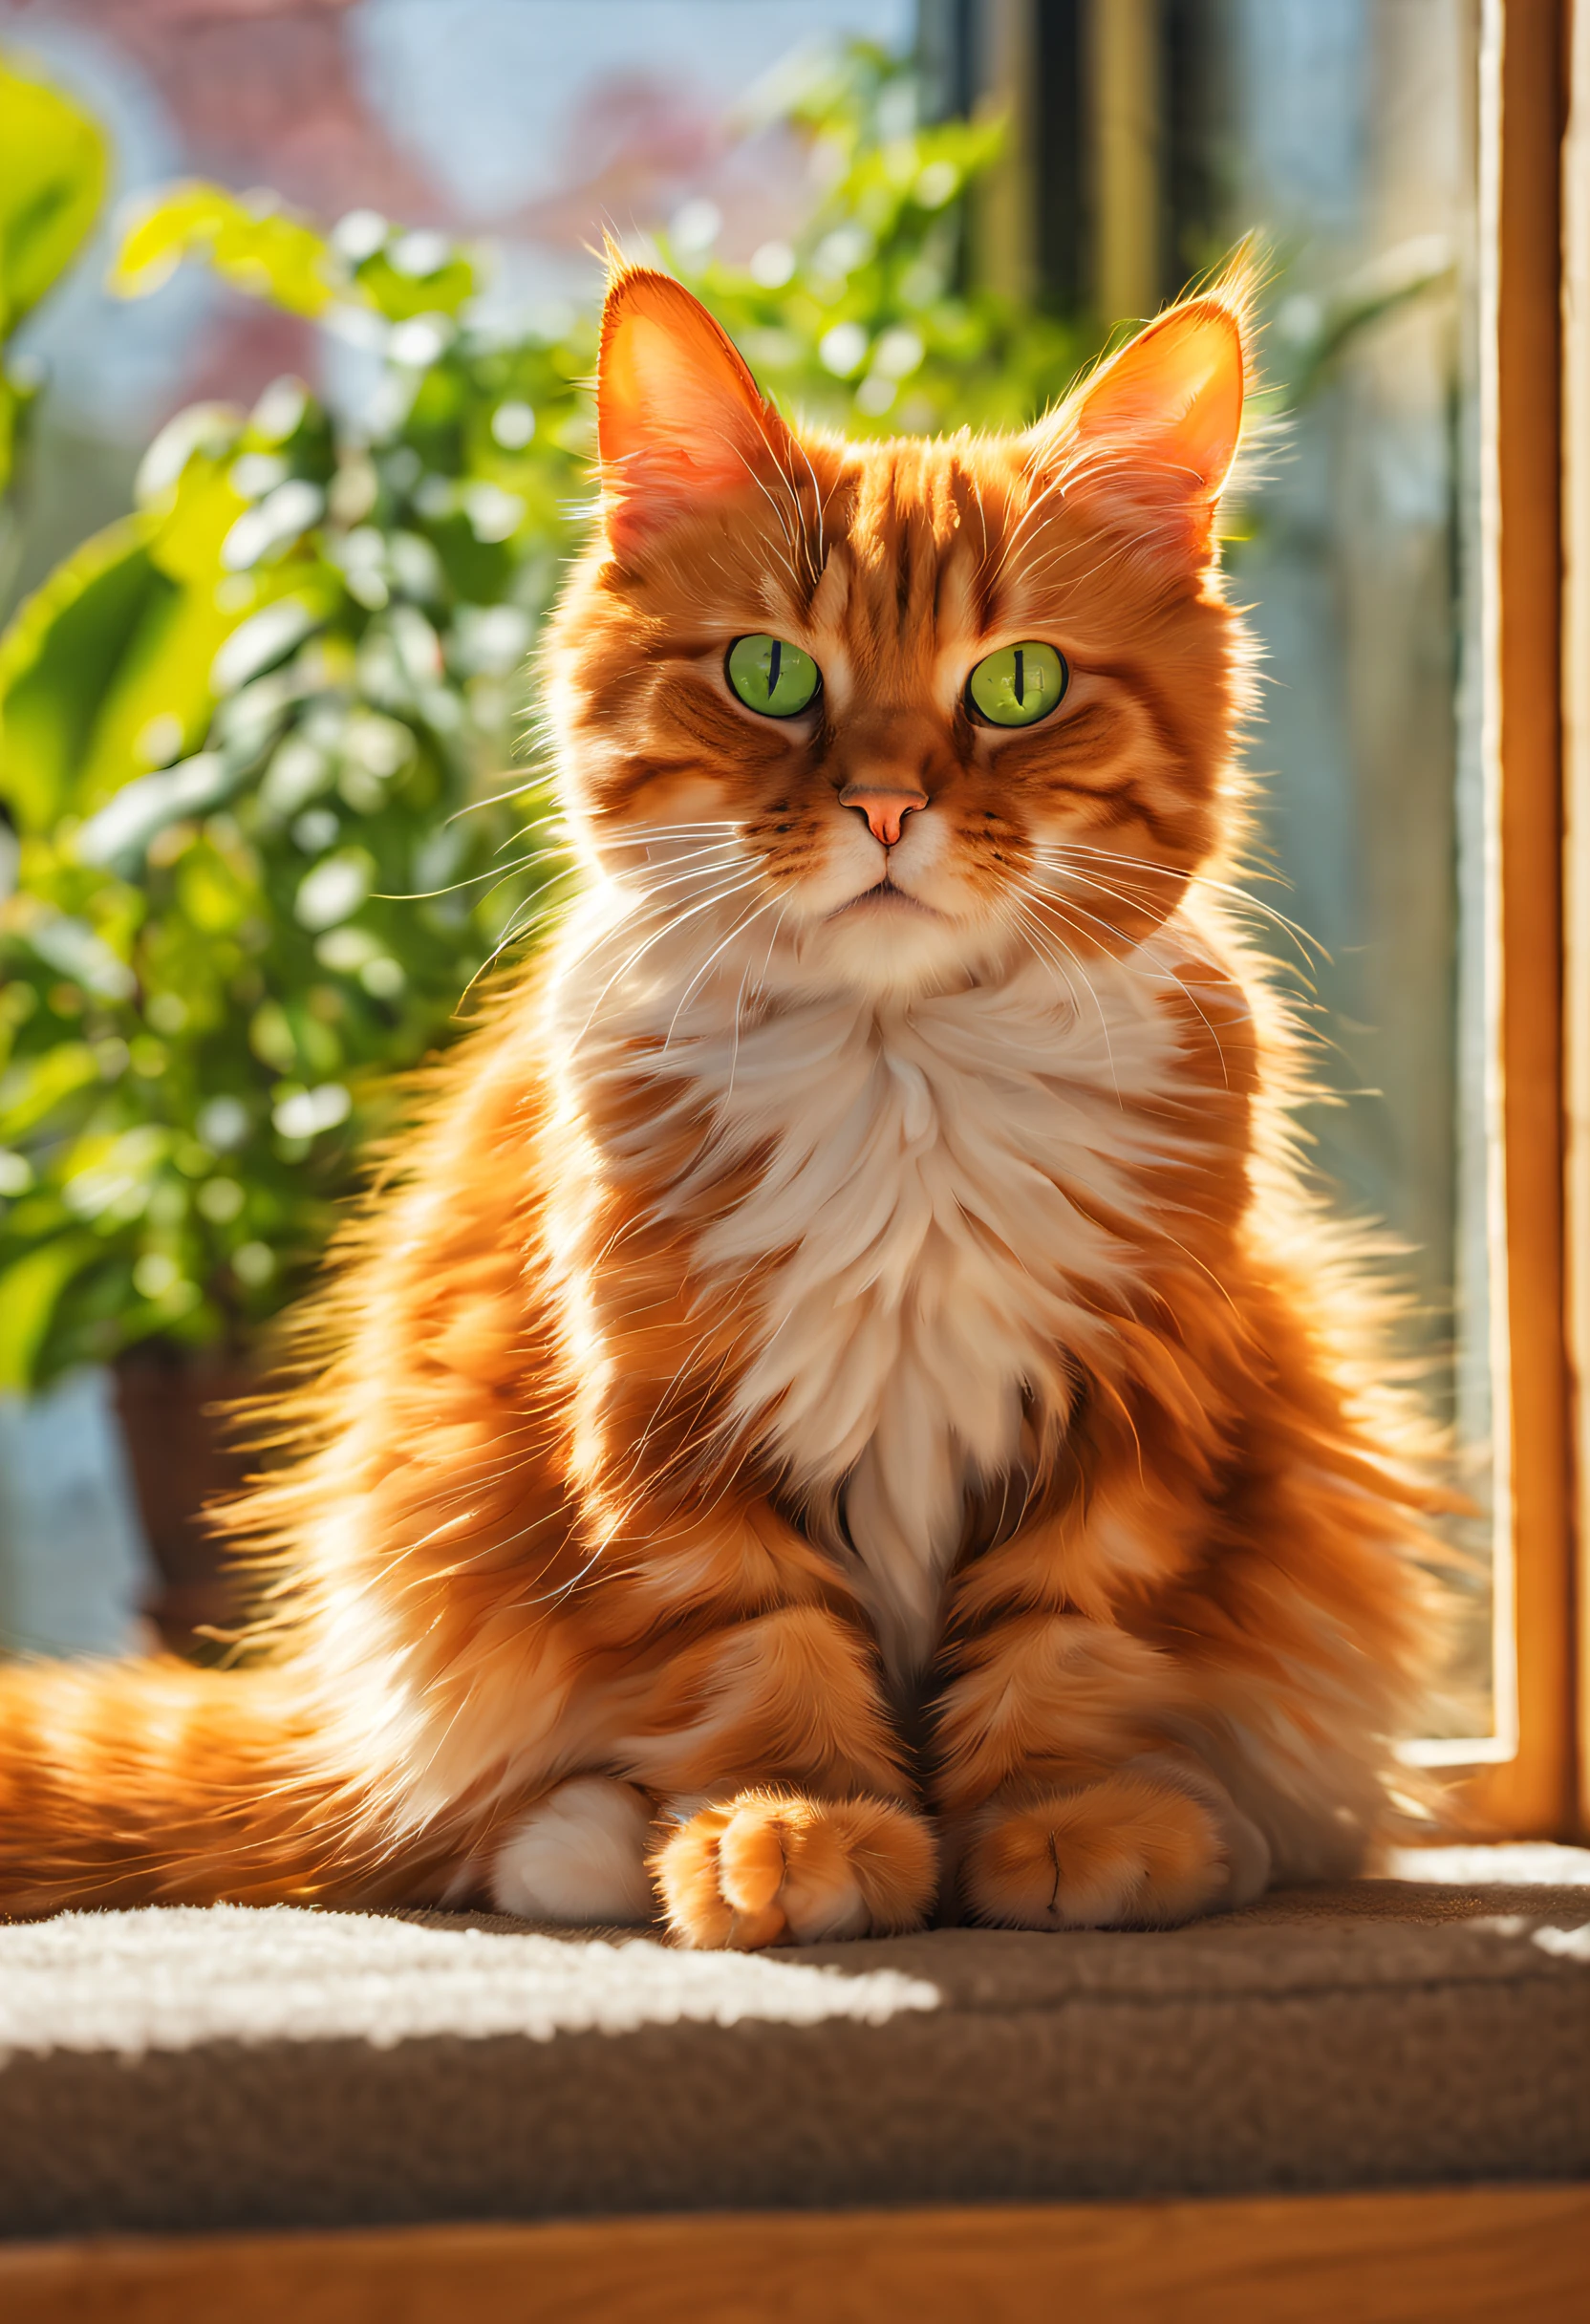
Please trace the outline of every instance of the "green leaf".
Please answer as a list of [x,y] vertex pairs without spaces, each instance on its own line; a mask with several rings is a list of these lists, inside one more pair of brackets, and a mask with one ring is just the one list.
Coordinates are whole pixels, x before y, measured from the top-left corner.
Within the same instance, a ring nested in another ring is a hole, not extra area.
[[38,1365],[54,1310],[67,1285],[97,1254],[100,1246],[90,1235],[74,1234],[57,1237],[22,1256],[0,1275],[0,1390],[24,1391],[35,1385]]
[[108,165],[107,142],[97,124],[58,91],[0,60],[0,337],[9,337],[72,262],[93,227],[103,198]]
[[194,180],[177,185],[143,210],[126,234],[109,277],[110,290],[127,298],[146,295],[163,285],[186,257],[203,258],[232,286],[300,315],[319,316],[338,294],[346,295],[341,266],[326,238],[284,209],[256,209],[215,184]]
[[68,794],[72,812],[92,813],[127,783],[199,747],[214,708],[210,674],[217,651],[238,624],[238,615],[217,608],[213,589],[178,589],[161,575],[149,596],[101,699]]
[[455,317],[479,288],[476,267],[462,250],[437,234],[391,232],[352,268],[333,246],[306,222],[280,207],[262,208],[208,182],[188,181],[167,190],[143,210],[127,232],[109,278],[109,287],[120,297],[140,297],[160,288],[185,259],[202,259],[235,287],[295,313],[318,317],[333,300],[373,308],[393,322],[401,322],[424,313]]
[[[468,259],[452,245],[430,269],[421,273],[400,264],[407,247],[421,237],[400,235],[361,262],[355,270],[355,280],[367,300],[391,320],[401,321],[422,313],[455,315],[477,290],[476,270]],[[441,238],[425,236],[425,243]]]
[[200,583],[212,590],[225,571],[222,555],[225,540],[248,504],[230,482],[230,446],[225,459],[204,448],[190,453],[174,486],[152,504],[160,521],[150,539],[150,553],[158,568],[175,581]]
[[46,831],[64,812],[92,812],[123,785],[199,746],[214,707],[212,674],[216,654],[250,609],[247,604],[217,604],[221,543],[245,504],[227,483],[224,463],[202,452],[190,456],[179,480],[154,506],[84,543],[18,611],[0,642],[0,791],[24,831]]
[[130,642],[155,600],[172,595],[172,585],[154,570],[147,548],[151,520],[140,514],[115,524],[80,546],[17,611],[0,641],[0,792],[24,832],[47,831],[65,809],[102,705]]
[[36,391],[19,386],[0,369],[0,491],[4,490],[12,471],[27,412]]
[[82,1042],[66,1041],[12,1066],[0,1081],[0,1139],[10,1145],[48,1121],[64,1101],[99,1079],[95,1051]]

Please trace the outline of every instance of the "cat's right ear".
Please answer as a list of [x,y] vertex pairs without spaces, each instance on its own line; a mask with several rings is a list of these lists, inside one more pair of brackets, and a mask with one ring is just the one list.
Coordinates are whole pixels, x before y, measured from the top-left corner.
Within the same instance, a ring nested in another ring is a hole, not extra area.
[[1214,509],[1238,449],[1247,386],[1246,316],[1251,289],[1246,258],[1241,253],[1228,276],[1208,293],[1183,301],[1153,321],[1091,376],[1064,405],[1029,434],[1034,472],[1056,474],[1067,500],[1095,506],[1126,522],[1144,542],[1202,559],[1210,549]]
[[598,439],[604,527],[614,551],[622,555],[640,547],[683,515],[786,464],[791,446],[784,422],[763,398],[746,365],[718,323],[679,283],[651,269],[628,268],[613,273],[602,317],[597,386]]

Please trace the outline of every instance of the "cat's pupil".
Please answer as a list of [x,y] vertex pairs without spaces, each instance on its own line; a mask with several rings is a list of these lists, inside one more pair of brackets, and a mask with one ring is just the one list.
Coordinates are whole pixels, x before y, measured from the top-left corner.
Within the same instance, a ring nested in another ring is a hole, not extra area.
[[768,667],[767,697],[771,699],[779,682],[782,656],[782,641],[774,639],[771,644]]
[[1014,685],[1015,697],[1018,706],[1022,705],[1024,701],[1024,657],[1022,649],[1019,647],[1014,652]]

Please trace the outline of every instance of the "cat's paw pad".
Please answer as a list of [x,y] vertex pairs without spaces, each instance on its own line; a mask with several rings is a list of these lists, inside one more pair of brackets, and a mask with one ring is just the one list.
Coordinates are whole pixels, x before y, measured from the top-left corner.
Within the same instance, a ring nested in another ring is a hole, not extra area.
[[1248,1901],[1262,1890],[1268,1875],[1268,1850],[1261,1837],[1212,1778],[1162,1768],[1150,1758],[1085,1786],[985,1809],[974,1825],[961,1871],[966,1897],[975,1918],[999,1925],[1033,1928],[1171,1926]]
[[745,1791],[727,1803],[700,1809],[667,1836],[652,1856],[652,1868],[673,1930],[683,1943],[700,1948],[755,1949],[780,1942],[806,1942],[891,1932],[920,1926],[933,1897],[937,1867],[934,1838],[923,1818],[894,1802],[870,1798],[829,1801],[769,1790]]

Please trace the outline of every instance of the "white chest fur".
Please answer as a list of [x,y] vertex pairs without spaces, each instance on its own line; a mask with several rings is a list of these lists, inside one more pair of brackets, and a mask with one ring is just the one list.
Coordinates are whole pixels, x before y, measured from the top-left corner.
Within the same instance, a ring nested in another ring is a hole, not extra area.
[[696,1258],[704,1277],[728,1286],[776,1256],[759,1289],[753,1360],[737,1388],[737,1413],[784,1466],[795,1491],[834,1495],[889,1664],[904,1676],[930,1654],[944,1576],[962,1539],[968,1490],[1010,1473],[1028,1399],[1064,1411],[1065,1357],[1099,1332],[1097,1299],[1130,1299],[1133,1247],[1097,1222],[1097,1210],[1129,1218],[1141,1204],[1136,1169],[1166,1149],[1165,1130],[1145,1108],[1173,1079],[1175,1034],[1164,1003],[1175,983],[1167,967],[1143,956],[1091,965],[1091,990],[1072,1001],[1042,967],[1026,966],[1004,983],[910,1002],[807,1001],[736,1026],[732,1012],[692,1011],[672,1027],[662,1065],[696,1103],[705,1096],[719,1130],[706,1168],[719,1170],[754,1151],[768,1157],[754,1187],[701,1236]]

